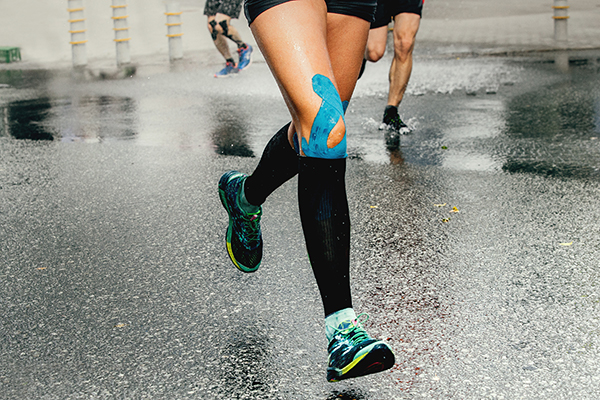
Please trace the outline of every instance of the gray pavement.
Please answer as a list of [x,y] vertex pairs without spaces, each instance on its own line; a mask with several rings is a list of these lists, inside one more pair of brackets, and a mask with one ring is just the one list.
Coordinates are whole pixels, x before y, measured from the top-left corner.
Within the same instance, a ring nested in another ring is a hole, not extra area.
[[[552,0],[508,0],[500,2],[488,0],[426,0],[417,42],[417,53],[452,54],[499,54],[562,49],[600,49],[600,0],[569,1],[568,42],[555,42]],[[40,3],[35,0],[25,0],[18,2],[0,2],[0,45],[21,46],[24,61],[17,64],[0,64],[0,69],[45,68],[70,68],[71,58],[66,10],[53,3]],[[129,4],[131,35],[130,48],[133,63],[139,65],[168,64],[168,43],[165,37],[164,1],[131,0]],[[109,6],[100,2],[86,4],[89,67],[93,70],[110,70],[116,68],[111,16]],[[184,30],[183,43],[185,62],[197,64],[222,64],[221,57],[214,48],[206,29],[203,13],[204,1],[182,0],[181,5]],[[235,24],[245,40],[255,45],[243,13]],[[255,61],[262,62],[260,53],[256,52]]]
[[[265,63],[259,62],[232,80],[214,80],[214,50],[189,51],[184,61],[170,66],[163,54],[137,54],[138,74],[128,79],[74,80],[65,62],[0,64],[0,242],[0,399],[357,399],[596,399],[600,397],[599,322],[600,212],[600,52],[590,50],[573,27],[571,52],[555,45],[531,25],[549,18],[546,2],[476,2],[427,0],[415,66],[402,111],[414,133],[400,137],[377,130],[386,98],[389,57],[368,66],[348,110],[349,155],[347,180],[352,222],[352,280],[355,308],[371,315],[366,325],[371,334],[388,340],[396,351],[397,365],[389,372],[335,384],[325,383],[326,353],[321,303],[304,248],[293,179],[267,199],[264,222],[265,263],[256,274],[242,274],[232,266],[223,247],[226,216],[216,195],[216,181],[231,167],[249,173],[273,132],[288,121],[287,111]],[[597,16],[596,2],[580,1],[586,15]],[[92,68],[110,68],[111,58],[99,58]],[[597,21],[583,18],[586,32],[597,29]],[[461,55],[508,54],[512,57],[466,57]],[[529,22],[502,29],[519,20],[515,13]],[[494,35],[478,36],[484,25]],[[571,23],[578,13],[573,3]]]
[[377,130],[387,88],[384,78],[390,59],[368,66],[348,111],[349,140],[348,185],[353,230],[352,279],[355,308],[372,316],[366,325],[373,335],[387,339],[396,351],[397,365],[389,372],[336,384],[325,383],[326,353],[321,303],[304,248],[297,207],[295,179],[283,186],[266,202],[264,222],[265,263],[256,274],[242,274],[232,266],[223,246],[226,217],[215,191],[219,175],[231,168],[250,172],[270,135],[288,120],[286,109],[265,63],[257,63],[232,80],[215,80],[210,65],[180,64],[175,70],[159,65],[141,66],[135,78],[78,82],[62,71],[3,71],[0,102],[0,399],[364,399],[597,399],[600,395],[598,272],[600,172],[600,88],[598,52],[588,52],[563,66],[547,58],[419,58],[402,111],[414,132],[401,138]]

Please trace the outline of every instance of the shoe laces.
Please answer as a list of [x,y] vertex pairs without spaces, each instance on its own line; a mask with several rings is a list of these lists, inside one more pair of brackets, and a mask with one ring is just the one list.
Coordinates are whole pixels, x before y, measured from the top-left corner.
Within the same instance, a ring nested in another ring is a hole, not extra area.
[[243,238],[246,243],[250,243],[258,240],[260,233],[260,212],[255,214],[242,214],[242,218],[244,222],[241,225],[241,229],[243,233]]
[[[358,344],[371,338],[362,326],[362,323],[366,322],[369,318],[368,314],[362,313],[357,316],[355,320],[352,320],[350,326],[341,329],[335,328],[335,336],[340,335],[353,346]],[[364,317],[362,321],[360,317]]]
[[390,125],[391,124],[400,124],[403,122],[398,114],[395,115],[387,116]]

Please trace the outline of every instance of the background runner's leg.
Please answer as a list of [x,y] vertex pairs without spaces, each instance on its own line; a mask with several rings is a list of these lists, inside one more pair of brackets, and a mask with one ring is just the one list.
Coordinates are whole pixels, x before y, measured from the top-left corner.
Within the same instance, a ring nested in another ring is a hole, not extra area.
[[215,16],[208,16],[208,28],[213,38],[214,43],[217,50],[221,53],[225,60],[229,61],[233,59],[228,46],[227,42],[215,20]]
[[368,42],[365,53],[365,59],[372,62],[377,62],[384,56],[386,48],[387,43],[388,31],[388,26],[387,25],[372,29],[369,31]]
[[235,43],[239,49],[240,48],[245,47],[245,43],[242,39],[237,29],[231,25],[231,17],[224,14],[219,14],[219,12],[216,16],[215,20],[219,26],[219,28],[223,35]]
[[403,98],[403,96],[407,87],[412,70],[413,58],[412,54],[414,49],[415,39],[420,23],[420,16],[412,13],[401,13],[394,18],[394,57],[390,68],[389,77],[389,84],[388,105],[398,107]]

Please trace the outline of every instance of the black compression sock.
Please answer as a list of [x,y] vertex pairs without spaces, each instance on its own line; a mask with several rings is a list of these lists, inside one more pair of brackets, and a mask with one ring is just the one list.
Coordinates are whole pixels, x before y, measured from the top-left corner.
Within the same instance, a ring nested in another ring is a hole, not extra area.
[[288,130],[291,122],[280,129],[271,139],[264,150],[258,165],[252,174],[245,182],[245,195],[249,203],[256,205],[261,205],[271,193],[298,173],[298,157],[295,151],[291,146],[288,140]]
[[346,159],[340,159],[332,160],[301,157],[299,163],[299,180],[298,184],[300,215],[310,261],[321,295],[326,316],[341,309],[352,307],[350,288],[349,267],[350,241],[350,220],[344,180],[346,164]]

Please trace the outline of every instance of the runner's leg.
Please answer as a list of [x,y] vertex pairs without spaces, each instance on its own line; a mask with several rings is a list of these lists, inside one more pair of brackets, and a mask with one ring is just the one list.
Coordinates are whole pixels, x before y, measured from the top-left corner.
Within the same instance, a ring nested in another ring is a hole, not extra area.
[[216,48],[222,55],[227,62],[231,62],[235,63],[230,52],[227,42],[216,20],[216,16],[212,15],[213,16],[208,16],[208,29],[210,33]]
[[[299,150],[301,155],[299,186],[299,203],[308,252],[323,300],[326,314],[351,306],[349,278],[349,221],[344,179],[345,167],[345,124],[342,116],[341,99],[335,96],[342,94],[347,101],[351,95],[359,69],[368,29],[368,22],[355,17],[327,15],[325,5],[321,0],[288,2],[272,8],[257,17],[251,27],[259,45],[281,89],[293,119],[298,135]],[[340,78],[344,85],[339,94],[336,87],[337,81],[328,51],[328,45],[332,50],[345,40],[347,48],[354,47],[354,52],[339,51],[335,64],[341,72]],[[318,127],[317,115],[326,101],[331,101],[333,122],[322,131],[314,133],[313,126]],[[362,40],[355,42],[357,32],[362,32]],[[329,19],[335,28],[328,31]],[[345,29],[340,29],[340,21],[345,21]],[[281,34],[272,35],[273,29]],[[335,47],[328,44],[334,41]],[[321,143],[320,149],[314,146]]]
[[[346,150],[344,110],[355,86],[365,48],[369,24],[366,20],[348,16],[327,14],[325,4],[321,0],[289,1],[263,11],[250,26],[280,88],[293,119],[293,124],[288,131],[297,134],[295,141],[300,157],[298,190],[301,219],[310,260],[321,294],[326,315],[325,319],[329,358],[326,379],[331,382],[386,370],[394,364],[394,355],[387,343],[372,338],[365,332],[351,306],[349,275],[349,239],[350,229],[344,179]],[[284,33],[280,35],[268,35],[273,30]],[[337,11],[347,4],[336,4]],[[284,127],[276,136],[283,137]]]
[[394,19],[394,57],[390,68],[389,77],[390,82],[387,105],[398,107],[403,98],[403,96],[407,87],[412,70],[413,58],[412,54],[414,49],[415,39],[420,23],[420,16],[412,13],[400,13]]
[[[296,153],[293,149],[293,134],[297,132],[294,123],[285,126],[275,135],[267,145],[256,169],[246,182],[246,196],[249,202],[254,205],[261,205],[270,194],[280,186],[298,173],[298,162]],[[350,100],[356,81],[356,59],[361,60],[363,45],[359,44],[364,40],[364,36],[356,32],[344,32],[344,20],[349,17],[338,14],[328,14],[328,32],[329,56],[333,73],[340,86],[340,95],[342,102]],[[358,57],[352,53],[361,53]]]
[[366,51],[365,52],[365,59],[372,62],[376,62],[380,60],[385,53],[387,43],[388,29],[388,25],[375,28],[370,30],[369,33]]
[[245,48],[246,46],[245,42],[242,39],[237,29],[231,25],[231,17],[225,14],[217,13],[215,20],[217,24],[218,28],[217,28],[220,33],[232,41],[236,44],[238,48]]

